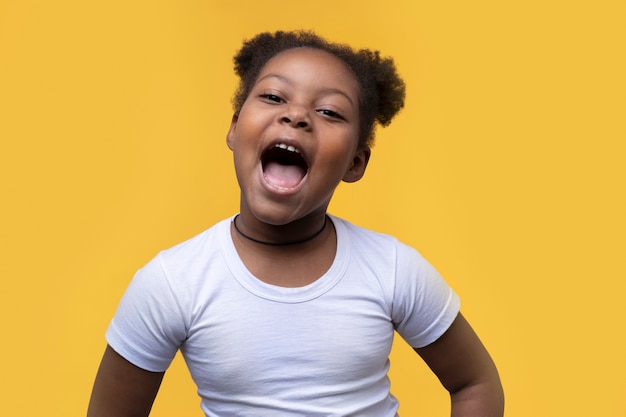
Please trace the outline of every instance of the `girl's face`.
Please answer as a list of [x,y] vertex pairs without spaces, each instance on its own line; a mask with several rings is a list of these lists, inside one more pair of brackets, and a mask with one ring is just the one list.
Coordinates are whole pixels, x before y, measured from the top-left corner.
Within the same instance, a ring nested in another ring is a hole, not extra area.
[[227,144],[233,152],[235,168],[241,191],[241,216],[250,214],[267,224],[280,225],[325,212],[335,189],[341,181],[353,182],[359,180],[364,173],[369,157],[369,149],[359,148],[359,86],[351,72],[342,61],[331,54],[317,49],[298,48],[285,51],[272,58],[262,69],[238,115],[234,116],[227,138]]

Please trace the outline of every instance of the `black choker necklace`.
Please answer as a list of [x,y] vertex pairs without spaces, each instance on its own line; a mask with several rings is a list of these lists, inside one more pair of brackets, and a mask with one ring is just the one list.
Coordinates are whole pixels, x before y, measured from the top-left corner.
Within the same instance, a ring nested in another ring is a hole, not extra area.
[[232,222],[234,227],[238,234],[247,239],[253,242],[260,244],[272,246],[282,246],[295,245],[307,242],[312,240],[323,232],[326,227],[327,223],[327,216],[324,217],[324,223],[322,227],[316,232],[312,235],[308,237],[301,240],[286,242],[272,242],[262,241],[254,238],[243,233],[237,226],[236,221],[240,214],[237,214],[234,218]]

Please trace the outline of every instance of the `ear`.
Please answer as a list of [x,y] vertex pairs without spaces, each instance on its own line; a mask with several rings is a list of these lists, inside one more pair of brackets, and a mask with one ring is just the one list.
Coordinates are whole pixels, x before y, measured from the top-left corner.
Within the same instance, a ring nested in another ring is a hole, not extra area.
[[351,183],[360,180],[363,176],[365,172],[371,153],[370,147],[365,147],[363,148],[359,148],[353,159],[352,164],[348,169],[344,175],[343,180],[345,182]]
[[232,117],[231,122],[226,138],[227,145],[231,151],[233,149],[235,138],[236,127],[238,119],[238,113],[234,113]]

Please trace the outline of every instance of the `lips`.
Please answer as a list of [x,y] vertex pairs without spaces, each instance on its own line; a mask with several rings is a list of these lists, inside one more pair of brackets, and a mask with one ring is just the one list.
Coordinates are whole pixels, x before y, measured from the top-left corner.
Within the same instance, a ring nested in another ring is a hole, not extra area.
[[291,189],[296,187],[302,182],[308,171],[308,165],[300,150],[294,146],[283,142],[279,142],[271,146],[262,153],[261,160],[263,171],[263,176],[269,185],[279,189]]

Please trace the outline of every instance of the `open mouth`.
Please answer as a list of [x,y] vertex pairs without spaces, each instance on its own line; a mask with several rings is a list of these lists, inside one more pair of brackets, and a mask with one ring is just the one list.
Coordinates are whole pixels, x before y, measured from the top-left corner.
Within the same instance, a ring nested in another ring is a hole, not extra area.
[[261,157],[264,177],[268,183],[280,188],[293,188],[300,184],[303,179],[306,175],[308,170],[308,165],[298,149],[292,146],[282,143],[278,143],[264,151]]

